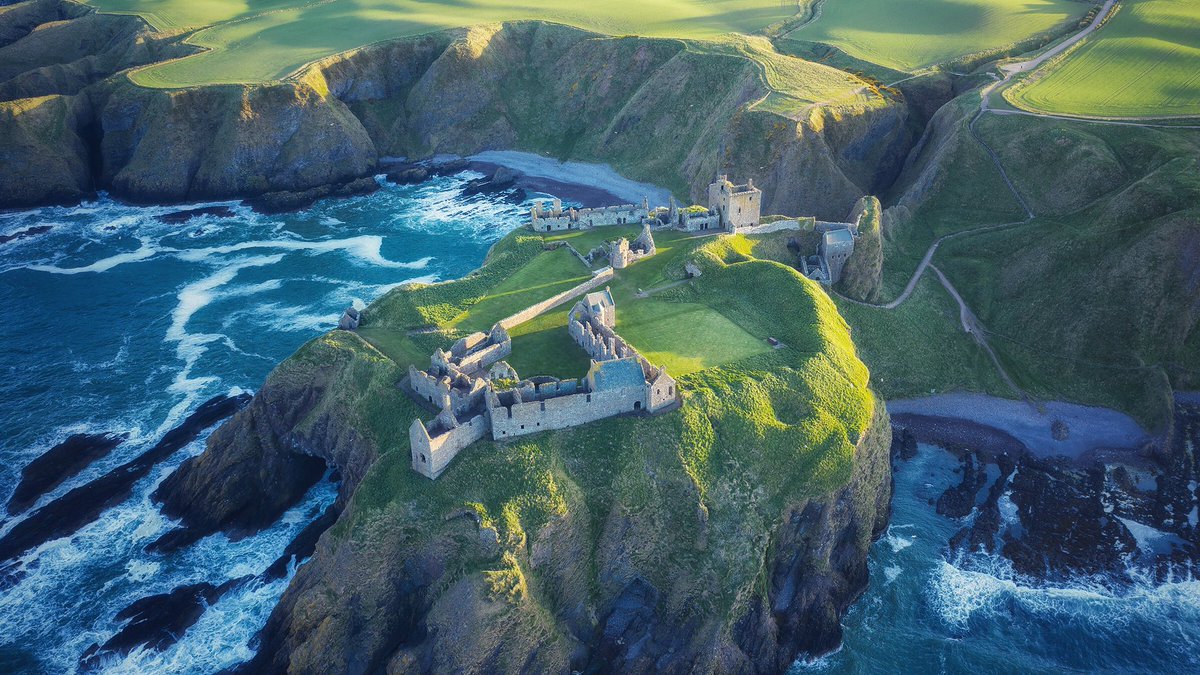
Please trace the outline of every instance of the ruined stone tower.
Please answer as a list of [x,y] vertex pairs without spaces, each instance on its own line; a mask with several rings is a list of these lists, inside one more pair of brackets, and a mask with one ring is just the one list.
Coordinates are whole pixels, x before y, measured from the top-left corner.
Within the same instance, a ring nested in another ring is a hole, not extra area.
[[761,190],[754,187],[751,179],[745,185],[736,185],[729,181],[727,175],[720,175],[708,188],[708,206],[711,212],[718,214],[722,228],[732,232],[739,228],[759,225],[762,197]]

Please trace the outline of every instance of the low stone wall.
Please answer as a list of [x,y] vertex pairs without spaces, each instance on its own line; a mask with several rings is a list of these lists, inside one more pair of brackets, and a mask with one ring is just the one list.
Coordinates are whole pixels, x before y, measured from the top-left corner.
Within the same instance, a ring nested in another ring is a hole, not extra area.
[[499,325],[507,330],[536,317],[572,298],[591,290],[612,279],[614,273],[613,268],[609,266],[595,272],[592,278],[570,289],[529,307],[515,314],[500,321]]
[[789,219],[787,220],[781,220],[749,227],[744,227],[736,229],[738,234],[751,235],[766,234],[780,231],[793,230],[799,230],[803,229],[803,224],[798,220]]

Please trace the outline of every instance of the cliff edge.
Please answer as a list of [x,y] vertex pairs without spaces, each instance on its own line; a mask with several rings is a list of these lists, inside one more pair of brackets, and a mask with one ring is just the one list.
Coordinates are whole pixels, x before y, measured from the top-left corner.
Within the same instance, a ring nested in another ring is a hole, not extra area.
[[[41,2],[45,16],[13,11],[0,14],[1,53],[20,53],[0,79],[0,208],[77,200],[99,188],[134,202],[198,201],[325,188],[376,173],[380,157],[421,158],[443,153],[468,154],[491,149],[527,150],[563,159],[608,162],[632,178],[664,184],[679,195],[699,199],[708,180],[719,173],[753,175],[771,196],[767,212],[810,213],[829,218],[844,215],[863,194],[878,192],[893,181],[913,140],[905,103],[885,93],[875,93],[854,75],[776,52],[765,39],[745,38],[745,45],[607,36],[545,22],[518,22],[451,30],[369,46],[314,63],[281,82],[264,85],[225,85],[172,90],[137,87],[125,76],[128,68],[189,53],[179,36],[154,33],[132,17],[96,14],[72,4]],[[108,39],[95,41],[92,56],[75,58],[81,46],[70,36],[103,28]],[[18,21],[55,27],[23,33]],[[77,15],[58,28],[55,17],[69,10]],[[47,50],[59,40],[72,49]]]
[[[463,451],[435,482],[411,471],[406,429],[413,418],[429,415],[395,386],[408,365],[402,357],[430,350],[455,334],[452,318],[486,313],[488,291],[548,252],[543,238],[521,229],[497,244],[484,268],[460,281],[397,288],[366,309],[358,332],[334,331],[311,342],[276,370],[250,406],[213,436],[205,453],[185,463],[155,494],[195,537],[220,530],[237,532],[266,526],[306,489],[304,463],[316,458],[341,472],[344,510],[295,577],[263,630],[250,672],[371,672],[385,669],[430,672],[606,671],[641,672],[784,672],[796,658],[826,653],[840,644],[840,616],[867,585],[867,548],[887,524],[891,491],[889,419],[868,388],[868,373],[856,355],[846,325],[822,290],[787,266],[754,255],[787,249],[774,237],[680,238],[664,265],[635,264],[613,281],[613,292],[674,276],[686,258],[704,274],[644,301],[682,309],[700,305],[746,328],[778,337],[784,346],[681,374],[682,408],[664,415],[626,416],[502,442],[480,442]],[[745,297],[764,283],[780,290],[769,299]],[[432,319],[447,333],[417,332]]]

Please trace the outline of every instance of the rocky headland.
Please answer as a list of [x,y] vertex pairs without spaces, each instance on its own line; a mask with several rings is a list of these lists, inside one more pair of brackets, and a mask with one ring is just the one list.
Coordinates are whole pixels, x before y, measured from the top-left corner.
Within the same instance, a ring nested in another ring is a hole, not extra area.
[[[815,107],[790,115],[751,106],[773,91],[752,59],[691,49],[680,40],[607,37],[560,25],[532,22],[475,27],[373,45],[317,62],[279,83],[255,85],[226,85],[174,90],[136,87],[123,73],[130,67],[186,54],[192,47],[150,30],[136,17],[99,14],[67,1],[39,0],[0,14],[0,61],[11,70],[0,73],[0,208],[76,201],[100,188],[131,202],[180,202],[300,193],[321,196],[370,189],[365,183],[343,187],[385,169],[380,158],[422,159],[440,154],[470,155],[485,150],[525,150],[558,158],[609,163],[632,178],[666,185],[681,197],[697,199],[715,174],[752,175],[769,197],[765,212],[813,214],[841,218],[862,195],[880,191],[896,177],[915,136],[903,97],[880,96],[866,104]],[[76,41],[67,36],[102,31],[106,39]],[[87,56],[60,48],[64,40]]]
[[[739,403],[717,414],[685,402],[683,412],[653,418],[629,417],[517,441],[475,446],[435,482],[412,473],[403,440],[409,419],[423,412],[394,385],[404,372],[354,333],[336,330],[311,342],[277,368],[250,404],[211,436],[205,453],[187,461],[154,493],[166,513],[182,520],[180,534],[159,545],[178,545],[221,530],[238,536],[269,526],[329,468],[341,481],[335,512],[309,535],[311,559],[300,567],[259,638],[256,657],[244,672],[363,672],[409,670],[426,672],[603,671],[642,672],[782,672],[797,659],[825,654],[841,644],[841,616],[868,584],[866,560],[871,541],[887,526],[891,498],[890,425],[885,408],[866,392],[866,375],[823,293],[811,288],[805,293],[826,325],[827,355],[854,394],[846,430],[800,451],[793,445],[804,427],[785,424],[787,432],[743,429],[760,396],[781,397],[766,409],[787,420],[797,383],[753,384],[759,378],[795,377],[787,372],[731,371],[722,385]],[[417,291],[397,289],[368,308],[365,330],[378,329]],[[189,604],[220,589],[188,588],[127,613],[155,617],[160,605]],[[502,265],[521,236],[509,235],[484,267]],[[703,458],[687,454],[694,434],[702,434]],[[848,454],[809,460],[846,442]],[[153,637],[162,632],[141,622],[137,633]],[[779,472],[774,452],[795,464]],[[711,270],[704,278],[720,284],[722,273]],[[695,395],[709,400],[701,377]],[[772,263],[758,262],[769,273],[783,269]],[[126,636],[108,648],[128,649]]]

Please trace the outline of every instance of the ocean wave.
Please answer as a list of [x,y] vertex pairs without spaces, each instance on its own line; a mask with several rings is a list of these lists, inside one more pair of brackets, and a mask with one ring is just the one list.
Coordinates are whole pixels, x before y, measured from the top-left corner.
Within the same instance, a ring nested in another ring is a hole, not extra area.
[[432,260],[433,256],[427,256],[414,261],[402,262],[387,260],[381,253],[383,238],[378,235],[362,235],[353,238],[311,241],[286,239],[250,241],[221,246],[193,249],[178,252],[177,257],[189,261],[203,261],[214,255],[225,255],[249,250],[260,249],[295,251],[307,251],[317,253],[343,251],[358,259],[376,266],[399,269],[422,269]]
[[1079,577],[1066,584],[1036,585],[1016,575],[1008,561],[997,556],[972,555],[968,569],[945,560],[935,567],[930,581],[931,603],[940,618],[954,629],[965,629],[973,619],[1010,611],[1014,605],[1026,613],[1043,617],[1069,617],[1072,621],[1086,624],[1097,630],[1111,631],[1115,626],[1126,625],[1135,619],[1153,622],[1167,611],[1178,621],[1193,625],[1200,620],[1200,581],[1187,579],[1161,584],[1133,570],[1136,581],[1132,585],[1116,586],[1099,577]]
[[36,264],[25,266],[25,269],[56,274],[70,275],[86,273],[103,273],[121,265],[148,260],[163,250],[142,238],[140,247],[136,250],[113,255],[96,261],[90,264],[78,267],[60,267],[56,265]]

